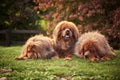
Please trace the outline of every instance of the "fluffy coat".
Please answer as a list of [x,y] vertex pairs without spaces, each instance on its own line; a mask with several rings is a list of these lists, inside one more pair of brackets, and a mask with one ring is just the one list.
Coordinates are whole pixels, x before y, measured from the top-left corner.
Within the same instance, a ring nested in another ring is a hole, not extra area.
[[56,53],[53,47],[54,43],[52,39],[49,38],[42,35],[36,35],[28,39],[23,47],[23,49],[20,56],[15,59],[19,60],[30,59],[30,58],[35,59],[39,58],[43,59],[47,59],[53,57],[55,54]]
[[92,61],[107,60],[108,60],[114,56],[115,56],[115,54],[112,49],[108,43],[108,42],[104,35],[103,35],[96,31],[92,32],[89,32],[82,34],[80,38],[79,37],[77,44],[76,42],[74,54],[81,58],[89,58],[91,62]]
[[53,37],[55,44],[55,50],[57,51],[58,55],[57,56],[59,57],[66,58],[66,59],[71,57],[73,53],[74,49],[74,46],[79,37],[79,33],[78,29],[74,23],[67,21],[62,21],[58,23],[53,32]]

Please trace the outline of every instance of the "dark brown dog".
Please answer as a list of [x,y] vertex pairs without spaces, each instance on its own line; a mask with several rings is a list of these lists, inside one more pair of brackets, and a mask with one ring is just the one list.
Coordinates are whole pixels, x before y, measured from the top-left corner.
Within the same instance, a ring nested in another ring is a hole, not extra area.
[[53,38],[55,41],[55,48],[58,54],[55,56],[60,57],[67,59],[71,59],[72,53],[73,55],[74,46],[76,42],[77,41],[79,36],[79,32],[75,24],[71,22],[66,21],[62,21],[59,23],[58,24],[55,28],[53,32]]
[[39,58],[43,59],[47,59],[53,57],[55,55],[55,51],[53,47],[54,44],[52,39],[49,38],[42,35],[38,35],[34,36],[28,39],[24,46],[23,45],[23,49],[22,52],[20,56],[15,59],[19,60],[30,59],[30,58],[35,59]]
[[87,32],[89,33],[85,33],[82,35],[81,36],[78,40],[78,41],[75,46],[75,50],[74,54],[81,58],[89,58],[91,62],[92,61],[107,60],[108,60],[114,56],[115,56],[115,54],[112,49],[108,43],[108,42],[104,35],[101,34],[97,32]]

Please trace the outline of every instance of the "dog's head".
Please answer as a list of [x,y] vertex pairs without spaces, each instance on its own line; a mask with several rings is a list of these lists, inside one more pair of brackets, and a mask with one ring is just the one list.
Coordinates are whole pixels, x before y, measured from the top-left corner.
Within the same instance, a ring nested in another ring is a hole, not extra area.
[[58,24],[54,30],[53,33],[53,37],[55,41],[57,46],[62,49],[65,50],[69,49],[70,47],[74,46],[74,45],[77,40],[79,36],[79,32],[75,24],[71,22],[65,21],[63,21],[59,23]]
[[97,47],[97,42],[95,41],[89,40],[85,42],[80,49],[79,53],[83,58],[87,58],[91,60],[89,61],[94,61],[100,59],[100,55],[101,56],[99,52],[100,52],[98,46]]
[[55,52],[54,47],[53,40],[49,38],[48,38],[44,40],[42,40],[42,41],[39,48],[39,51],[42,57],[42,58],[47,59],[51,58],[52,57],[56,54],[56,50]]

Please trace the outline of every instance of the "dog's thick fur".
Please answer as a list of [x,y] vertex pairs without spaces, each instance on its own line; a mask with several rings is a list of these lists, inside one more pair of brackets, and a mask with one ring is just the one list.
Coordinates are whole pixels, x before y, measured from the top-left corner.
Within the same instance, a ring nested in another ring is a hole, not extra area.
[[24,46],[23,45],[23,49],[22,52],[20,56],[16,58],[18,60],[31,59],[29,58],[34,59],[41,58],[42,59],[46,59],[50,58],[55,55],[55,51],[53,47],[54,43],[52,39],[49,38],[42,35],[38,35],[34,36],[28,39]]
[[81,58],[89,58],[91,62],[92,61],[97,61],[104,60],[108,60],[114,56],[115,56],[115,54],[112,49],[108,43],[108,42],[104,35],[103,35],[96,31],[92,31],[94,32],[90,32],[82,34],[81,36],[78,40],[78,41],[75,46],[75,50],[74,54]]
[[56,55],[59,57],[64,58],[68,58],[66,57],[70,58],[71,58],[71,57],[73,53],[74,49],[73,49],[75,44],[79,37],[79,33],[78,29],[74,23],[67,21],[62,21],[58,23],[53,32],[53,38],[55,41],[55,48],[58,54]]

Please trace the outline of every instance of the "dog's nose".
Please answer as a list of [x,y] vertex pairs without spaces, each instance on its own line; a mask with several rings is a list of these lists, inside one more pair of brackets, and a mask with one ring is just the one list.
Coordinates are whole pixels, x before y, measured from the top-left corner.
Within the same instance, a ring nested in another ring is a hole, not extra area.
[[85,58],[89,58],[89,56],[87,55],[85,55]]
[[70,34],[70,30],[68,30],[70,29],[66,30],[66,35],[69,35]]
[[49,59],[53,57],[56,53],[54,50],[53,52],[50,52],[47,56],[46,54],[46,59]]

